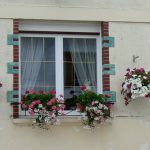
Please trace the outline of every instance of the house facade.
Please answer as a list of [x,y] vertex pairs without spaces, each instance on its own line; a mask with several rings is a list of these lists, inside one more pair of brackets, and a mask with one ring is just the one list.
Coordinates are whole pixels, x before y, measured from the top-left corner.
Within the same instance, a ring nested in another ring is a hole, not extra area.
[[[150,105],[149,98],[138,98],[127,106],[125,106],[123,97],[121,94],[121,86],[123,82],[125,73],[127,68],[142,67],[149,71],[150,41],[149,43],[150,33],[150,0],[129,0],[125,1],[99,0],[46,0],[42,1],[38,0],[22,1],[16,0],[12,1],[8,0],[0,0],[0,60],[1,68],[0,81],[4,84],[0,91],[1,98],[0,103],[0,149],[9,150],[20,150],[18,149],[39,150],[59,149],[66,150],[125,150],[129,149],[136,150],[150,150],[150,137],[149,133],[150,125]],[[56,90],[56,94],[63,94],[67,100],[71,98],[71,91],[78,91],[80,86],[84,84],[89,86],[90,89],[99,93],[105,93],[113,95],[110,101],[112,105],[112,120],[103,124],[91,131],[84,129],[79,120],[79,116],[71,111],[69,115],[61,118],[62,123],[58,126],[52,126],[50,130],[44,130],[31,127],[31,120],[23,113],[18,104],[21,99],[21,95],[27,90],[34,89],[37,91],[41,89],[47,91],[52,90]],[[86,68],[86,73],[83,74],[82,68]],[[77,50],[76,56],[73,49]]]

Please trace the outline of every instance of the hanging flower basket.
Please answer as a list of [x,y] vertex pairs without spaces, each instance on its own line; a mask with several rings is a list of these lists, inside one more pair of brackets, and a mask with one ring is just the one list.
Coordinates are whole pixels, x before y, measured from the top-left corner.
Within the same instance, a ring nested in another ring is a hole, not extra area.
[[38,127],[48,129],[51,125],[58,124],[59,122],[58,116],[64,115],[64,109],[65,107],[63,97],[62,95],[59,95],[59,97],[55,97],[55,91],[51,91],[48,93],[46,93],[43,91],[42,90],[37,93],[33,90],[29,90],[31,91],[26,91],[26,94],[22,96],[21,106],[23,110],[28,111],[29,114],[35,118],[34,122],[33,120],[33,125],[36,126],[40,126]]
[[139,68],[129,69],[129,67],[126,71],[128,72],[125,75],[125,79],[123,83],[122,84],[122,88],[121,92],[123,95],[125,100],[125,104],[127,105],[133,100],[134,100],[139,97],[144,97],[149,98],[150,96],[150,72],[145,71],[145,69],[143,68]]

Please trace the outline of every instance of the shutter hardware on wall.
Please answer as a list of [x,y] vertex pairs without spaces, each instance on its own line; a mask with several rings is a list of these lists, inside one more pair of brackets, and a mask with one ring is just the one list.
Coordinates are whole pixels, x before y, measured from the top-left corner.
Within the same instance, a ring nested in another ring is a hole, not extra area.
[[102,38],[102,45],[103,49],[105,47],[114,47],[115,43],[114,42],[114,37],[105,36],[103,37]]
[[15,98],[16,95],[17,97],[19,93],[17,92],[19,91],[7,91],[7,102],[12,103],[19,102],[19,98]]
[[113,64],[103,64],[103,75],[115,75],[115,65]]
[[19,72],[19,68],[18,70],[19,64],[18,62],[8,62],[7,65],[7,73],[10,74],[18,74]]
[[19,35],[17,34],[8,34],[7,37],[7,44],[10,45],[18,46],[19,45],[18,38],[19,40]]
[[108,101],[105,103],[109,102],[107,103],[112,103],[116,102],[116,92],[114,91],[103,91],[103,94],[108,94],[112,96],[106,100]]

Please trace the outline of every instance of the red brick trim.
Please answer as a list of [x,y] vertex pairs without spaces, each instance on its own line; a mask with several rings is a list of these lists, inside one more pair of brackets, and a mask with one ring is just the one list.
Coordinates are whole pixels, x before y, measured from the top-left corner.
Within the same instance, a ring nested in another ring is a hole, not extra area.
[[[102,64],[109,64],[109,48],[107,47],[103,48],[102,49]],[[103,75],[103,91],[109,91],[110,89],[110,75]],[[101,25],[101,29],[102,37],[107,36],[109,36],[109,22],[102,22]]]
[[[19,62],[19,46],[13,46],[13,62]],[[13,90],[19,90],[19,75],[17,74],[13,74]],[[19,20],[18,19],[14,19],[13,22],[13,34],[18,34],[19,32]],[[18,103],[13,103],[13,118],[18,118],[19,116],[19,107]]]

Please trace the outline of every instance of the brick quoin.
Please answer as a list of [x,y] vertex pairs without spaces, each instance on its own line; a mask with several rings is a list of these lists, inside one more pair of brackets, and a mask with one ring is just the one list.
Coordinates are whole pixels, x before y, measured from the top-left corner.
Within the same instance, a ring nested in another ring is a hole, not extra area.
[[[105,47],[103,48],[102,49],[102,64],[109,64],[109,48]],[[110,89],[110,75],[103,75],[103,91],[109,91]],[[109,36],[109,22],[102,22],[101,25],[101,29],[102,37],[107,36]]]
[[[14,92],[15,90],[19,90],[19,75],[17,74],[13,74],[13,88]],[[13,62],[18,62],[19,60],[19,46],[13,46]],[[18,103],[14,103],[12,104],[13,108],[13,118],[16,119],[14,118],[19,118],[19,107]],[[13,22],[13,34],[18,34],[19,32],[19,21],[18,19],[14,19]],[[20,97],[17,95],[13,96],[16,97]]]

